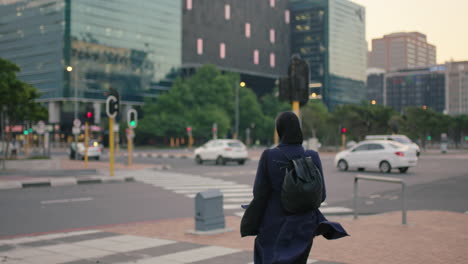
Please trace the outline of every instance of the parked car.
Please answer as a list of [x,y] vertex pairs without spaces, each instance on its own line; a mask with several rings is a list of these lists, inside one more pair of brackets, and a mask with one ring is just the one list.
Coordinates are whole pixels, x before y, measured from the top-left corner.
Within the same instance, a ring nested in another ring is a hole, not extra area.
[[[90,140],[88,143],[88,159],[92,159],[99,160],[102,153],[102,148],[103,148],[102,144],[99,144],[99,142],[95,140]],[[79,142],[75,145],[74,141],[70,146],[69,151],[69,155],[70,159],[75,159],[84,160],[85,146],[83,142]],[[78,151],[75,150],[78,149]]]
[[392,169],[398,169],[401,173],[405,173],[409,168],[417,165],[418,158],[414,150],[410,149],[407,145],[402,144],[395,141],[385,140],[366,140],[359,143],[355,146],[349,149],[340,152],[335,156],[334,163],[341,171],[345,171],[351,168],[357,168],[358,170],[371,169],[378,169],[382,172],[386,173],[390,173]]
[[223,139],[217,140],[211,140],[199,148],[195,149],[194,154],[195,160],[197,164],[201,164],[206,161],[215,161],[219,165],[224,165],[230,161],[236,162],[240,165],[243,165],[248,158],[248,152],[246,147],[240,140]]
[[365,140],[392,140],[408,146],[412,150],[416,151],[416,154],[419,158],[420,153],[420,149],[418,145],[412,141],[405,135],[400,135],[397,134],[393,135],[369,135],[365,137]]

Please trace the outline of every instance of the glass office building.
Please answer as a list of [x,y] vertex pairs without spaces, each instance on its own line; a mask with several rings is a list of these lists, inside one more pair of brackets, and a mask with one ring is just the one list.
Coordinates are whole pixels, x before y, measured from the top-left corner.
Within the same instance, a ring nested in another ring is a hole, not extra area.
[[358,103],[366,99],[366,88],[367,46],[365,38],[365,8],[347,0],[291,0],[290,8],[292,13],[291,32],[291,47],[292,53],[296,53],[309,62],[310,70],[310,89],[311,99],[320,97],[329,108],[333,109],[336,105]]
[[[161,90],[168,90],[167,80],[172,79],[181,63],[182,28],[181,21],[181,1],[165,0],[116,1],[106,0],[5,0],[0,2],[0,57],[11,60],[20,66],[22,70],[19,74],[19,78],[37,87],[42,94],[41,100],[49,104],[49,122],[70,125],[73,115],[73,105],[75,100],[80,101],[80,110],[84,109],[86,103],[93,103],[97,122],[104,114],[104,101],[110,88],[116,89],[120,92],[122,103],[127,106],[142,104],[145,97],[156,97]],[[72,66],[72,71],[67,71],[68,66]]]

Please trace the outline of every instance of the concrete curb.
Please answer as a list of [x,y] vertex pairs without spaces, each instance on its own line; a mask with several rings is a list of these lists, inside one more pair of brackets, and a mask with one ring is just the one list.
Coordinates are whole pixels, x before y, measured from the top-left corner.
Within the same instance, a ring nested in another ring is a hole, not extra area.
[[12,181],[0,182],[0,190],[15,189],[27,188],[38,187],[49,187],[66,186],[88,184],[110,183],[127,182],[131,182],[135,181],[134,177],[110,176],[91,176],[89,177],[80,177],[54,178],[50,178],[37,180],[35,179],[31,180],[17,181]]

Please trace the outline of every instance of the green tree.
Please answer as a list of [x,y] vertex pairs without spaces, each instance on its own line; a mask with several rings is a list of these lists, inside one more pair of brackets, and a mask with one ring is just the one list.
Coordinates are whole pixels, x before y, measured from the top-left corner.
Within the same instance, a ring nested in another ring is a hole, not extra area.
[[[193,136],[203,141],[212,137],[212,125],[216,123],[218,127],[218,136],[222,137],[228,134],[228,131],[233,131],[235,119],[235,95],[239,79],[238,74],[222,73],[213,65],[206,65],[198,69],[196,73],[189,78],[178,78],[168,93],[159,96],[155,102],[148,100],[143,108],[144,116],[137,129],[138,133],[146,137],[181,137],[186,136],[186,127],[191,125]],[[239,110],[240,122],[239,131],[242,135],[246,128],[254,124],[263,123],[263,115],[262,110],[255,95],[250,88],[239,87]]]
[[[17,79],[16,74],[20,69],[17,65],[7,60],[0,58],[0,95],[0,109],[4,114],[9,125],[14,125],[26,121],[30,122],[47,119],[48,114],[45,108],[34,100],[40,97],[40,95],[37,89],[30,85]],[[6,133],[6,140],[8,143],[11,138],[11,132]],[[9,150],[9,143],[7,146],[5,153],[5,159]],[[6,125],[5,121],[1,126],[3,130]]]

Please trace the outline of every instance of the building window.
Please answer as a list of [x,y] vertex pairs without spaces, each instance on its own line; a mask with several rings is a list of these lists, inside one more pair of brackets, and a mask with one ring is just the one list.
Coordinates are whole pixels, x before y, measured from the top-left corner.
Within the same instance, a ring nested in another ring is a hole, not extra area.
[[227,4],[225,6],[225,18],[226,20],[230,20],[230,6],[231,5]]
[[251,34],[251,27],[250,23],[246,23],[245,26],[245,36],[248,38],[250,38]]
[[203,39],[199,38],[197,40],[197,54],[199,55],[203,54]]
[[285,23],[288,24],[290,23],[290,12],[289,10],[285,10],[285,16],[284,14]]
[[253,60],[254,64],[258,65],[259,63],[259,52],[258,50],[254,50],[253,56]]
[[270,53],[270,67],[273,68],[275,67],[275,55],[274,53]]
[[270,0],[270,7],[274,8],[275,6],[275,1],[277,0]]
[[221,59],[225,59],[226,52],[226,48],[225,43],[220,43],[220,57]]
[[193,8],[192,4],[192,0],[186,0],[186,6],[187,10],[192,10],[192,6]]
[[270,33],[269,35],[270,41],[271,43],[275,43],[275,31],[274,29],[270,29]]

